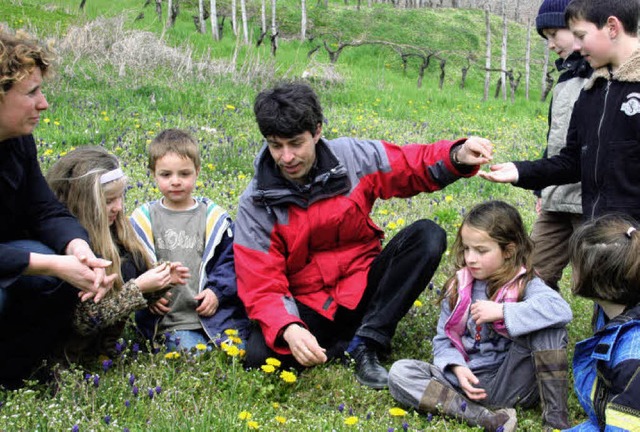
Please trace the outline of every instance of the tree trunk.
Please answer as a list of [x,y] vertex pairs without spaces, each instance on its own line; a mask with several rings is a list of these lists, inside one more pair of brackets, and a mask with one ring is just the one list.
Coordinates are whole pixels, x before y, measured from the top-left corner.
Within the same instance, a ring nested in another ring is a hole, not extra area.
[[501,56],[501,85],[502,83],[501,90],[503,95],[503,99],[507,101],[507,84],[506,79],[507,57],[507,36],[508,30],[506,10],[506,0],[502,0],[502,7],[503,29],[502,37]]
[[271,0],[272,11],[271,36],[271,46],[272,54],[274,57],[278,46],[277,45],[277,37],[278,33],[276,21],[276,4],[277,0]]
[[232,24],[231,22],[233,32],[236,37],[238,35],[237,22],[237,0],[232,0],[231,3],[231,14]]
[[301,41],[305,41],[306,38],[307,22],[306,0],[301,0],[301,33],[300,37]]
[[266,34],[267,30],[266,11],[266,0],[261,0],[261,32],[262,34]]
[[162,22],[162,0],[156,0],[155,3],[155,10],[159,21]]
[[246,0],[240,0],[241,11],[241,15],[243,31],[243,37],[244,43],[248,45],[249,43],[248,26],[247,21]]
[[199,31],[204,34],[206,31],[206,26],[204,9],[204,0],[199,0],[199,16],[198,14],[199,20]]
[[545,44],[545,53],[543,66],[542,71],[542,78],[541,97],[541,101],[545,101],[546,98],[549,91],[549,87],[547,84],[548,80],[549,58],[550,52],[549,48],[547,44]]
[[490,14],[490,9],[488,5],[486,5],[485,10],[486,41],[485,71],[485,78],[484,95],[483,100],[486,101],[488,100],[490,88],[491,74],[490,70],[491,68],[491,37]]
[[440,69],[441,71],[439,81],[439,87],[440,91],[443,87],[445,78],[445,73],[446,59],[442,58],[444,59],[440,59]]
[[217,13],[217,9],[216,0],[210,0],[210,18],[211,24],[212,36],[214,40],[219,41],[220,39],[220,35],[218,30]]
[[167,7],[167,11],[168,13],[167,17],[166,28],[168,28],[172,27],[173,23],[172,18],[171,20],[173,5],[173,0],[168,0]]
[[529,100],[530,82],[530,72],[531,50],[531,38],[532,22],[531,18],[527,18],[527,38],[526,42],[525,65],[525,96],[526,100]]
[[86,0],[81,0],[79,7],[79,10],[83,10],[86,3]]

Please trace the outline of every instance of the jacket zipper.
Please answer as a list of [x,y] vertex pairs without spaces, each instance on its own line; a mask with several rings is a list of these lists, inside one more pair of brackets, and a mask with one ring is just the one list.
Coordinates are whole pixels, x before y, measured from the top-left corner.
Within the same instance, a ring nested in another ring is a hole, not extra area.
[[[607,104],[611,80],[609,79],[606,86],[603,111],[599,122],[597,135],[598,137],[598,143],[596,151],[596,156],[594,170],[594,183],[598,186],[598,175],[599,153],[601,145],[601,132],[604,119],[606,114],[607,108]],[[600,187],[597,188],[597,193],[596,198],[592,207],[591,216],[593,220],[597,206],[600,199],[601,193]]]

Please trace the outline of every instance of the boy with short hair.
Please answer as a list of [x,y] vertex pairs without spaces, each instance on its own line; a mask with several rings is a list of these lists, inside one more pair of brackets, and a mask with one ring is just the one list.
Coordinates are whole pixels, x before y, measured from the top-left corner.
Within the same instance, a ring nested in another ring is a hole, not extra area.
[[567,137],[567,146],[557,155],[548,159],[500,164],[491,167],[491,172],[479,173],[484,179],[500,182],[512,182],[517,186],[530,189],[582,181],[582,201],[585,218],[590,219],[607,213],[622,212],[640,221],[640,147],[637,139],[640,134],[640,54],[637,30],[640,13],[640,4],[638,0],[572,0],[565,12],[565,18],[576,40],[582,54],[595,70],[575,104]]
[[142,333],[152,341],[160,334],[166,334],[165,344],[168,350],[190,349],[199,344],[206,344],[231,329],[238,331],[241,338],[249,325],[244,308],[237,295],[233,255],[233,224],[227,212],[206,198],[196,198],[192,196],[200,169],[200,158],[197,144],[193,137],[186,132],[176,129],[168,129],[160,133],[149,145],[149,167],[164,198],[141,205],[130,217],[135,230],[144,244],[153,261],[177,261],[188,267],[193,276],[186,284],[173,287],[170,292],[147,309],[136,313],[136,322]]
[[[549,126],[544,157],[554,157],[565,146],[572,110],[582,88],[592,71],[588,63],[578,52],[574,37],[564,20],[564,12],[570,0],[545,0],[540,7],[536,20],[537,31],[547,42],[548,48],[559,56],[555,63],[560,75],[553,90],[553,96],[548,115]],[[533,226],[531,237],[535,245],[532,257],[534,267],[541,278],[552,288],[559,290],[558,283],[569,260],[567,242],[582,218],[581,190],[580,182],[566,185],[551,186],[535,192],[539,198],[536,206],[538,216]]]

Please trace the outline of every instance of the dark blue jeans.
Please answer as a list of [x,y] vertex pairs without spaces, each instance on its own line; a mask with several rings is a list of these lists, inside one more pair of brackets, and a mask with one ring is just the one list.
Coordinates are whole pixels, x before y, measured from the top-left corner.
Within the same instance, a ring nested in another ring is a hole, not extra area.
[[[431,220],[423,219],[414,223],[400,231],[385,247],[373,262],[368,274],[368,283],[358,307],[354,310],[339,308],[333,321],[329,320],[301,303],[297,302],[300,317],[307,325],[322,347],[326,348],[328,359],[342,356],[352,338],[356,335],[374,341],[381,352],[388,352],[399,321],[403,318],[432,278],[446,249],[446,232]],[[268,348],[258,325],[254,325],[247,341],[245,363],[246,367],[259,367],[267,357],[276,357],[281,359],[285,365],[295,367],[297,363],[292,356],[280,356]]]
[[[46,358],[51,356],[61,349],[71,330],[72,315],[77,300],[77,289],[57,278],[45,276],[20,276],[0,289],[0,363],[0,385],[10,388],[20,387],[23,380],[31,377]],[[53,251],[41,243],[30,240],[21,240],[8,243],[12,246],[43,254],[53,254]]]

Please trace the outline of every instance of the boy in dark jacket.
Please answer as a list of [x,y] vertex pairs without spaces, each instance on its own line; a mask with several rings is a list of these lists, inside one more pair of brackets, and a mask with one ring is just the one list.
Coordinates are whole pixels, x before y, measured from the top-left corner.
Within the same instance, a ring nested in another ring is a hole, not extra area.
[[491,167],[491,172],[483,172],[479,175],[488,180],[499,182],[510,182],[523,188],[534,189],[556,184],[566,184],[582,180],[582,196],[583,212],[586,219],[613,212],[622,212],[640,221],[640,146],[639,142],[640,130],[640,54],[637,30],[640,13],[640,4],[638,0],[572,0],[565,12],[565,18],[577,41],[581,53],[594,69],[594,73],[585,86],[574,107],[567,137],[567,144],[559,154],[548,159],[499,164]]

